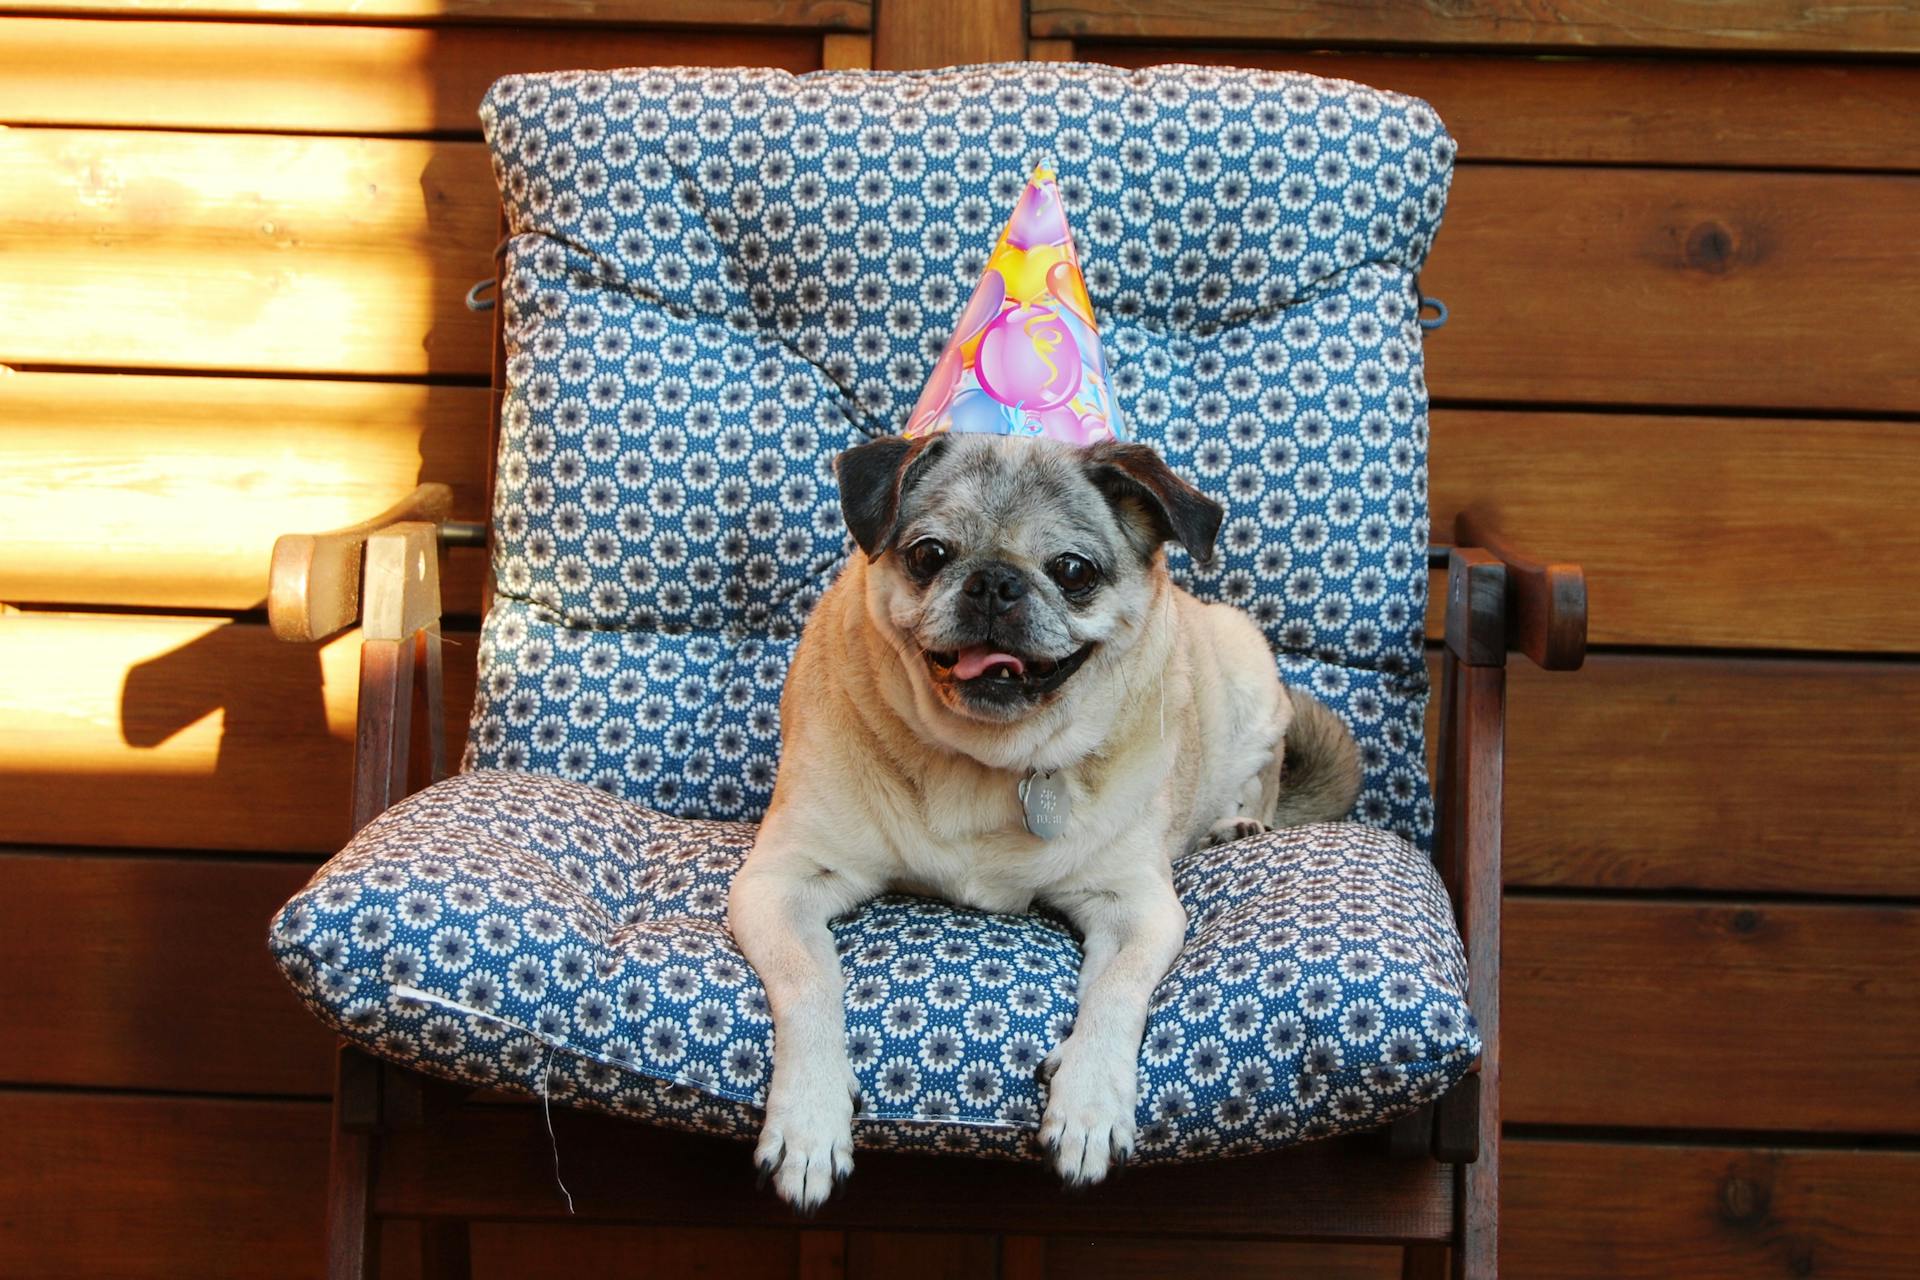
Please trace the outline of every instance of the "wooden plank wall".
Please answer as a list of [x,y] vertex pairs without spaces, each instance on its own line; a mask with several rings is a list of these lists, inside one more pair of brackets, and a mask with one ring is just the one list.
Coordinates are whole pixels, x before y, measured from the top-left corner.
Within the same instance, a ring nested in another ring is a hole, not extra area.
[[[658,63],[910,66],[1017,56],[1294,67],[1412,91],[1434,102],[1462,142],[1462,167],[1426,286],[1454,311],[1430,345],[1436,521],[1479,505],[1525,543],[1589,567],[1597,654],[1577,676],[1512,673],[1509,765],[1505,1261],[1513,1276],[1891,1275],[1912,1263],[1897,1207],[1920,1198],[1920,1005],[1910,979],[1920,936],[1920,520],[1920,346],[1910,308],[1920,289],[1920,20],[1913,9],[1731,0],[1721,5],[1353,4],[1332,0],[991,0],[960,6],[916,0],[43,0],[0,15],[0,488],[0,1162],[0,1274],[110,1276],[317,1274],[328,1040],[284,992],[261,947],[266,916],[343,837],[356,639],[276,647],[259,616],[272,536],[360,518],[425,478],[452,483],[465,517],[483,510],[487,324],[459,301],[488,265],[497,229],[472,110],[485,83],[506,70]],[[475,1233],[479,1274],[990,1275],[990,1239],[498,1227]],[[1396,1275],[1394,1251],[1055,1241],[1035,1260],[1047,1276]],[[457,557],[450,579],[454,722],[468,699],[481,566]]]

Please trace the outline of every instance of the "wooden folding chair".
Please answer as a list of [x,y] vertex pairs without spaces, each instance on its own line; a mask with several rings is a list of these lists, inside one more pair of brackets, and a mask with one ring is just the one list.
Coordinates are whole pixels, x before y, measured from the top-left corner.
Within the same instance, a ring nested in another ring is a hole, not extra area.
[[[1044,1166],[863,1151],[858,1174],[810,1225],[816,1229],[965,1230],[1000,1235],[1003,1277],[1038,1277],[1044,1236],[1169,1236],[1404,1245],[1407,1275],[1491,1278],[1497,1273],[1500,1087],[1501,802],[1506,658],[1516,650],[1548,670],[1577,669],[1585,650],[1585,585],[1579,568],[1531,560],[1470,514],[1456,524],[1454,546],[1430,549],[1430,567],[1446,571],[1436,788],[1437,863],[1456,910],[1470,967],[1469,996],[1485,1045],[1478,1068],[1445,1096],[1381,1130],[1237,1160],[1139,1169],[1089,1190],[1067,1194]],[[382,1219],[419,1219],[428,1277],[466,1275],[469,1222],[561,1220],[687,1226],[792,1226],[792,1211],[756,1186],[741,1145],[576,1112],[497,1104],[343,1045],[336,1078],[328,1207],[329,1275],[340,1280],[374,1275]],[[423,485],[405,501],[365,524],[323,535],[290,535],[275,550],[270,616],[282,639],[309,640],[359,622],[364,632],[352,810],[355,831],[417,786],[445,774],[438,549],[484,543],[484,528],[447,520],[451,496],[443,485]],[[561,1160],[571,1208],[555,1187],[555,1159]]]
[[[1584,660],[1587,599],[1580,569],[1527,558],[1472,513],[1456,522],[1453,546],[1430,548],[1429,569],[1445,571],[1444,643],[1432,654],[1440,669],[1435,804],[1437,865],[1454,906],[1469,965],[1468,997],[1485,1044],[1478,1068],[1447,1094],[1384,1129],[1232,1160],[1138,1168],[1089,1190],[1066,1193],[1045,1166],[864,1151],[855,1178],[812,1221],[813,1228],[967,1231],[999,1235],[1004,1278],[1039,1276],[1044,1236],[1167,1236],[1404,1245],[1407,1276],[1492,1278],[1497,1272],[1501,1057],[1500,1024],[1501,821],[1506,657],[1517,651],[1546,669],[1573,670]],[[468,1222],[558,1220],[686,1226],[792,1226],[792,1211],[756,1186],[742,1145],[587,1114],[473,1098],[454,1086],[342,1047],[334,1103],[328,1222],[329,1272],[337,1280],[373,1274],[382,1219],[419,1219],[428,1276],[465,1274]],[[444,773],[435,546],[484,544],[485,529],[449,521],[445,487],[427,484],[382,517],[337,533],[284,540],[276,554],[270,613],[278,635],[311,639],[360,621],[365,635],[352,807],[356,831],[419,783]],[[496,310],[494,432],[504,385],[503,338]],[[555,1188],[556,1153],[572,1205]]]

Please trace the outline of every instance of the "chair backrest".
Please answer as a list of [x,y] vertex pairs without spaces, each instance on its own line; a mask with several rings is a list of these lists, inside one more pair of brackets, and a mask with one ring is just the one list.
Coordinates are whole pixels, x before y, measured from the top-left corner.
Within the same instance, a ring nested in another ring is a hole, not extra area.
[[1431,109],[1415,99],[1304,75],[1197,68],[1014,64],[904,73],[673,69],[511,76],[492,87],[481,113],[513,232],[504,279],[508,380],[494,502],[496,598],[483,633],[480,685],[466,765],[557,772],[675,813],[754,819],[765,809],[777,763],[779,687],[805,615],[849,550],[830,461],[842,447],[901,427],[1036,159],[1055,163],[1103,331],[1114,389],[1130,431],[1229,507],[1217,558],[1203,570],[1175,551],[1174,575],[1197,594],[1244,606],[1268,633],[1283,673],[1342,711],[1362,744],[1368,782],[1355,817],[1426,843],[1433,823],[1422,752],[1427,430],[1416,276],[1441,219],[1455,147]]

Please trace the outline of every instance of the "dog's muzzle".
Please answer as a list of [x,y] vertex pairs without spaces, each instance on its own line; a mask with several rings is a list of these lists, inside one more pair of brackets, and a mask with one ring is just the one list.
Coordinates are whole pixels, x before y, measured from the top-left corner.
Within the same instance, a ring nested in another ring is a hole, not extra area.
[[951,683],[967,700],[1000,707],[1041,700],[1057,691],[1083,665],[1097,647],[1097,642],[1091,642],[1061,659],[1022,655],[981,644],[957,651],[927,651],[924,656],[935,679]]

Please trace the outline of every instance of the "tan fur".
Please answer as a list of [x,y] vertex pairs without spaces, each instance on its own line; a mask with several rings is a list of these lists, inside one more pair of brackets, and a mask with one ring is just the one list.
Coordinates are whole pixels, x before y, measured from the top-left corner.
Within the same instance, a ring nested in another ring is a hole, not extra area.
[[[1171,860],[1184,851],[1263,828],[1278,815],[1295,821],[1342,817],[1358,792],[1358,758],[1342,725],[1316,702],[1281,685],[1265,640],[1245,613],[1224,604],[1204,604],[1174,586],[1157,551],[1097,650],[1052,698],[1014,721],[968,715],[943,695],[901,619],[913,617],[921,595],[889,557],[854,556],[817,605],[789,673],[782,701],[783,754],[770,811],[732,893],[729,923],[767,987],[777,1029],[774,1079],[758,1159],[796,1206],[811,1208],[851,1166],[852,1077],[844,1059],[840,972],[824,922],[881,891],[901,888],[992,911],[1019,912],[1042,900],[1066,912],[1085,936],[1080,1020],[1048,1065],[1053,1074],[1042,1135],[1069,1181],[1096,1181],[1132,1150],[1135,1062],[1150,993],[1176,956],[1187,922],[1171,886]],[[1031,770],[1058,771],[1071,796],[1071,825],[1052,841],[1026,833],[1016,787]],[[1307,789],[1294,798],[1283,775],[1283,741],[1297,714],[1313,732],[1292,751]]]
[[[881,885],[916,890],[988,910],[1025,911],[1045,891],[1103,879],[1102,856],[1122,834],[1149,828],[1163,859],[1201,845],[1215,822],[1239,812],[1244,783],[1281,774],[1276,750],[1293,712],[1262,636],[1241,611],[1201,603],[1160,575],[1138,642],[1118,652],[1103,648],[1074,679],[1076,696],[1011,725],[967,721],[939,707],[918,657],[890,629],[867,563],[857,556],[821,601],[790,672],[782,702],[783,762],[768,823],[790,824],[835,847],[837,863],[857,863]],[[1075,818],[1072,830],[1052,842],[1036,839],[1023,828],[1016,784],[1030,769],[1064,770]],[[937,745],[920,725],[943,720]]]

